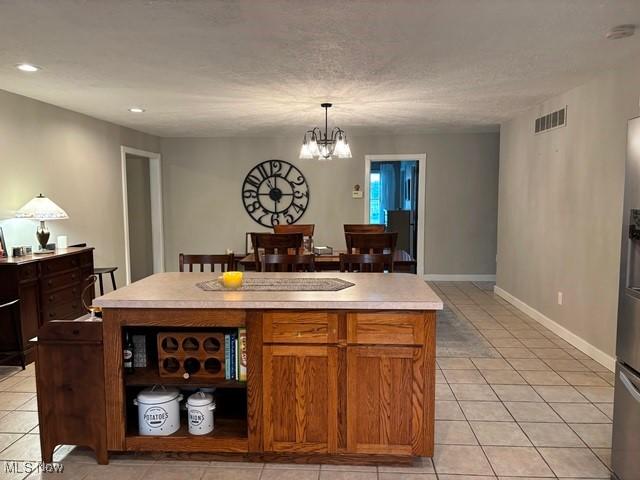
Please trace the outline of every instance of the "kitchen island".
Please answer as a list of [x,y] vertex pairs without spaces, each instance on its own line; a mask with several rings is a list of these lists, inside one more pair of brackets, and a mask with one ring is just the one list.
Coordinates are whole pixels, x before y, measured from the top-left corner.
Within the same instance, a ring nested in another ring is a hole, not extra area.
[[[434,441],[435,339],[436,310],[442,310],[442,302],[421,278],[410,274],[367,274],[330,272],[320,273],[246,273],[244,278],[337,278],[353,285],[337,291],[204,291],[196,284],[212,279],[212,273],[160,273],[94,300],[94,304],[103,308],[103,329],[106,415],[106,450],[110,452],[139,451],[203,454],[229,454],[262,461],[311,462],[375,464],[393,461],[406,461],[415,456],[432,456]],[[143,333],[150,339],[167,332],[195,333],[218,332],[237,328],[246,329],[247,381],[198,379],[197,375],[173,378],[160,375],[157,352],[148,352],[149,365],[125,374],[122,357],[124,332]],[[215,429],[209,435],[191,436],[184,427],[170,436],[144,436],[138,434],[136,411],[131,402],[140,388],[158,383],[183,388],[216,387]]]

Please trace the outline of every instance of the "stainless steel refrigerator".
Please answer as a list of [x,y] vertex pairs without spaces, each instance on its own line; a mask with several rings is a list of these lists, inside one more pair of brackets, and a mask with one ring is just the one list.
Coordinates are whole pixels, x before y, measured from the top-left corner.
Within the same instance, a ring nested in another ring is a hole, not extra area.
[[640,480],[640,116],[629,121],[628,128],[625,190],[621,258],[617,340],[617,360],[615,376],[612,464],[615,475],[621,480]]

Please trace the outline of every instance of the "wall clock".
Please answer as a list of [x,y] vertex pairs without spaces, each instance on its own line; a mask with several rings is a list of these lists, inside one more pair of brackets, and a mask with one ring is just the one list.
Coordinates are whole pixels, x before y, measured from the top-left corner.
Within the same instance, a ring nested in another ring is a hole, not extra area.
[[256,166],[247,174],[242,187],[242,195],[244,207],[254,221],[266,227],[282,224],[292,224],[299,220],[306,210],[309,202],[309,188],[305,178],[299,169],[290,163],[282,160],[273,159],[261,163]]

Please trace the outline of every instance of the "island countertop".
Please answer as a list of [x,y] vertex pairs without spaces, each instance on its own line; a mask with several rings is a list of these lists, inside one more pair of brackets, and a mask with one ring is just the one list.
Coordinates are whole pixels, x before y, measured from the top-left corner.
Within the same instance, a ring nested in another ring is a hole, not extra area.
[[204,291],[195,284],[216,278],[218,274],[193,272],[189,273],[169,272],[156,274],[107,294],[94,300],[93,304],[105,308],[146,308],[241,309],[346,309],[369,310],[442,310],[443,304],[441,300],[429,286],[418,275],[395,273],[344,273],[340,272],[292,273],[267,273],[245,272],[245,278],[258,276],[278,278],[309,277],[340,278],[355,285],[338,291]]

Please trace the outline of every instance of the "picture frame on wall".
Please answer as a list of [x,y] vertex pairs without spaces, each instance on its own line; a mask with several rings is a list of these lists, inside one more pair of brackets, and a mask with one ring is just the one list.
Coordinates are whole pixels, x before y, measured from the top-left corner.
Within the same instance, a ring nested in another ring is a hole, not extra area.
[[8,257],[8,253],[2,227],[0,227],[0,258]]

